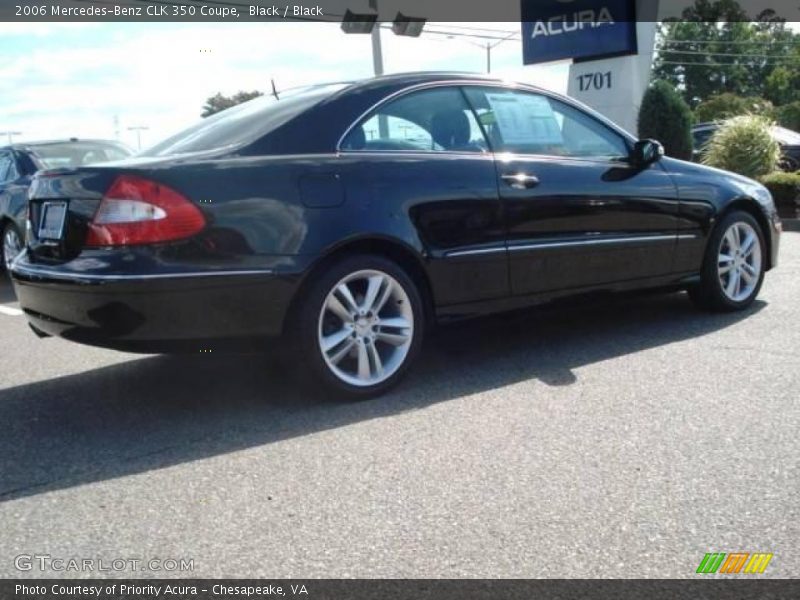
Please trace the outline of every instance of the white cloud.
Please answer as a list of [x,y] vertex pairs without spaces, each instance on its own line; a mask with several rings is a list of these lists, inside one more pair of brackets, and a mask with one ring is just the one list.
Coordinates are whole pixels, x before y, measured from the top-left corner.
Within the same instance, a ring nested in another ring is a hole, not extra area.
[[[327,81],[356,79],[372,76],[371,37],[343,34],[336,23],[269,23],[125,24],[0,24],[0,50],[6,59],[0,63],[0,129],[10,128],[23,132],[26,139],[62,137],[113,137],[117,115],[122,140],[135,145],[135,133],[126,130],[131,125],[146,125],[150,129],[142,134],[143,144],[153,143],[198,119],[205,99],[218,92],[227,94],[254,89],[268,91],[273,77],[279,89]],[[420,70],[484,70],[485,50],[456,39],[430,35],[418,39],[397,37],[383,30],[385,72]],[[502,76],[530,81],[560,91],[565,87],[564,67],[521,67],[520,41],[508,40],[492,50],[493,71]],[[453,29],[472,26],[513,31],[519,24],[456,24]],[[15,41],[33,36],[43,41],[29,49],[15,51]],[[432,28],[443,29],[443,24],[428,24]]]
[[30,22],[18,22],[0,22],[0,38],[15,36],[21,36],[41,38],[56,34],[62,34],[66,31],[75,31],[84,30],[101,27],[102,23],[92,22],[48,23]]

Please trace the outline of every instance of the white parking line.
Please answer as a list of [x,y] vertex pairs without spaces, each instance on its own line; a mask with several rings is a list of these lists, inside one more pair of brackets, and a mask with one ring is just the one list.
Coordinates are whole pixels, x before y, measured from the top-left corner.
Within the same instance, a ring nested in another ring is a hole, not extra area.
[[0,313],[11,316],[19,316],[23,315],[23,311],[19,309],[5,306],[0,306]]

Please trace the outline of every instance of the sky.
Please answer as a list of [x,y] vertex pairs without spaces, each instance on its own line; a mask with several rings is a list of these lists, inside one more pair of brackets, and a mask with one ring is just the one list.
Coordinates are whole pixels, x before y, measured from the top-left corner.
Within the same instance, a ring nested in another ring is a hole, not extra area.
[[[243,90],[269,91],[272,78],[279,90],[297,86],[373,76],[370,35],[345,35],[336,23],[0,23],[0,131],[22,132],[13,141],[74,137],[118,139],[136,149],[138,135],[128,127],[144,126],[149,128],[139,133],[144,148],[198,121],[206,99],[218,92],[228,95]],[[385,73],[421,70],[449,70],[485,72],[486,54],[478,39],[425,35],[420,38],[402,38],[382,29]],[[521,42],[509,39],[492,50],[493,75],[531,83],[560,92],[567,90],[568,62],[537,66],[522,66]],[[518,32],[519,23],[480,23],[472,25]],[[448,24],[430,24],[430,28],[444,29]],[[449,25],[467,28],[468,22]]]

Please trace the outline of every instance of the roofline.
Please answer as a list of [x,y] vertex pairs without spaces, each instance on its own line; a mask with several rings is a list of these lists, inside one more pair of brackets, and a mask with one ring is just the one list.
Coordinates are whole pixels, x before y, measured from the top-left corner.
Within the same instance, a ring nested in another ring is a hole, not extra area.
[[45,140],[37,140],[11,143],[9,146],[35,146],[55,144],[91,142],[100,142],[105,143],[120,144],[124,145],[124,143],[119,141],[105,138],[83,138],[71,137],[73,138]]

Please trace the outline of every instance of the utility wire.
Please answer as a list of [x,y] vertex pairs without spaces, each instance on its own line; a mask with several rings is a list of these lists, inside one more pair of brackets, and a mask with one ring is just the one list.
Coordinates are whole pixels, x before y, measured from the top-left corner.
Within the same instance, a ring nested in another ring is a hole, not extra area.
[[684,50],[663,49],[659,52],[664,53],[686,55],[699,55],[701,56],[720,57],[757,58],[763,58],[773,60],[796,60],[796,57],[791,56],[746,54],[742,53],[709,52]]
[[442,27],[466,31],[477,31],[485,33],[494,33],[499,35],[520,34],[519,30],[504,30],[492,28],[484,27],[476,27],[472,26],[458,25],[449,24],[447,25],[439,25]]
[[724,40],[720,39],[710,40],[667,40],[665,39],[660,42],[663,44],[678,45],[695,44],[699,44],[703,45],[708,44],[752,45],[763,45],[767,46],[780,45],[800,46],[800,40],[794,40],[762,41],[752,40],[754,41],[738,40]]
[[[730,67],[749,68],[753,65],[749,65],[742,63],[722,63],[700,62],[692,62],[672,61],[655,59],[657,64],[665,65],[688,66],[695,67],[693,66],[706,67]],[[783,63],[785,64],[775,66],[794,66],[788,63]],[[795,64],[800,65],[800,62]]]

